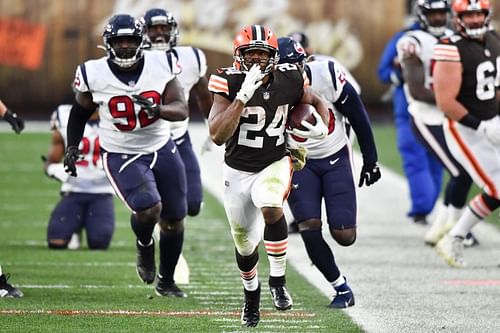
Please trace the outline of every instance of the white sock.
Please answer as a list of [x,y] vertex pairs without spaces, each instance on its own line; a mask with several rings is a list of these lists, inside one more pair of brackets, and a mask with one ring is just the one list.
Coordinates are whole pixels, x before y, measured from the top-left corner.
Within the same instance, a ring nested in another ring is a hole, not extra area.
[[341,273],[340,275],[335,281],[331,282],[331,284],[334,288],[339,286],[345,283],[346,281],[343,275]]
[[449,231],[449,235],[454,236],[458,236],[464,238],[467,234],[477,223],[481,221],[479,217],[473,213],[469,207],[467,207],[462,215],[458,221],[453,228]]

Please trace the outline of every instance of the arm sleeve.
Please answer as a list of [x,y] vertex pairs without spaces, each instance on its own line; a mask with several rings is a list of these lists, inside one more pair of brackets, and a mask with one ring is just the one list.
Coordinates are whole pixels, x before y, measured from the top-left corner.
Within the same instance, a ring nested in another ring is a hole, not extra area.
[[347,118],[353,129],[356,134],[362,155],[364,164],[369,164],[377,162],[378,158],[373,134],[368,116],[360,97],[356,92],[353,86],[348,81],[344,86],[340,97],[334,104],[337,110]]
[[69,118],[67,128],[67,146],[78,146],[83,136],[84,131],[86,123],[95,110],[96,109],[86,109],[76,102],[72,107]]

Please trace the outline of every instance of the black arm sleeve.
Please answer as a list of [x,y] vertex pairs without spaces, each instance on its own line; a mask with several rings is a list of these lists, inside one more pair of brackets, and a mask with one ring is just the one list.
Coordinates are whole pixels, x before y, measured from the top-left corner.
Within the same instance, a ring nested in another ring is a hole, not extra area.
[[371,164],[377,162],[378,158],[373,134],[367,112],[366,111],[359,95],[348,81],[346,83],[339,98],[334,104],[337,110],[347,118],[353,129],[356,134],[362,155],[364,164]]
[[83,108],[79,103],[75,102],[72,107],[68,121],[67,130],[67,146],[78,146],[83,135],[85,129],[85,125],[90,116],[94,113],[95,109],[89,109]]

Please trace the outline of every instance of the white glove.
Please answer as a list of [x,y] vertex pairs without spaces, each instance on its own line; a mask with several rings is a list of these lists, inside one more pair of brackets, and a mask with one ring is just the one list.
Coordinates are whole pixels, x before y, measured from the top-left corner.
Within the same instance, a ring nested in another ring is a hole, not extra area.
[[50,177],[51,177],[62,182],[63,182],[67,181],[70,175],[66,173],[64,167],[62,163],[52,163],[47,166],[46,174]]
[[254,64],[251,68],[246,74],[246,75],[239,92],[236,95],[236,99],[241,101],[245,104],[251,99],[254,93],[262,84],[262,80],[265,75],[261,73],[260,64]]
[[489,120],[485,120],[481,121],[477,130],[480,133],[489,141],[493,144],[495,145],[499,145],[500,143],[500,116],[499,118],[498,116],[494,118]]
[[302,138],[309,139],[315,139],[319,140],[325,138],[328,133],[328,129],[318,112],[316,110],[312,110],[313,115],[316,120],[316,124],[314,125],[304,120],[300,124],[308,130],[302,130],[295,128],[286,131],[292,134]]

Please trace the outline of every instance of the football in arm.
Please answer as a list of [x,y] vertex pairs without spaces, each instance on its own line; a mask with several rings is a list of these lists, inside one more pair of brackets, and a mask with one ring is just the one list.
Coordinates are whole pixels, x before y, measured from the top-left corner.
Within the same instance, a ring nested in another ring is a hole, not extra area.
[[288,129],[294,129],[294,128],[302,130],[308,130],[300,124],[304,120],[314,125],[316,124],[316,120],[313,114],[313,110],[315,110],[314,106],[307,104],[298,104],[292,108],[289,112],[288,119]]

